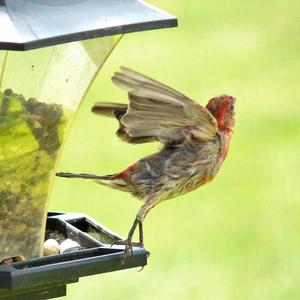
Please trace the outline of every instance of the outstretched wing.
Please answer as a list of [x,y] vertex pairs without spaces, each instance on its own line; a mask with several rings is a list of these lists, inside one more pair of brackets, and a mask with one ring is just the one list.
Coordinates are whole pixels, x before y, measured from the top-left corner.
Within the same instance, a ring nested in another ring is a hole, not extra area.
[[208,110],[179,92],[148,77],[124,67],[122,67],[120,72],[116,72],[111,80],[117,85],[127,90],[129,95],[129,104],[127,112],[120,118],[122,129],[128,136],[133,138],[142,137],[152,137],[159,140],[164,143],[176,141],[192,137],[201,140],[207,140],[214,136],[218,128],[216,120]]

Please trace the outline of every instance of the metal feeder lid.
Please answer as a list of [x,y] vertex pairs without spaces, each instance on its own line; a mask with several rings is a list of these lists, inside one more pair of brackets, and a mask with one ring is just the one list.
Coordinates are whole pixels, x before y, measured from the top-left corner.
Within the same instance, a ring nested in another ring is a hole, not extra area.
[[177,19],[173,16],[158,9],[142,1],[136,0],[0,0],[0,49],[5,50],[28,50],[58,44],[111,35],[139,31],[177,26]]

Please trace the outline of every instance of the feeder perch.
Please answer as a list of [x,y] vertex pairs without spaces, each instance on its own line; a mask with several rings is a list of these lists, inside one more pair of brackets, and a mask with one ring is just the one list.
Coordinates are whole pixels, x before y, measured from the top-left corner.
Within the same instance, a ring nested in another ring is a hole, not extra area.
[[[113,49],[124,33],[177,26],[176,18],[146,3],[135,0],[0,0],[0,191],[0,261],[10,263],[0,265],[0,299],[44,299],[66,295],[66,283],[77,282],[79,277],[121,269],[145,265],[147,261],[147,252],[143,249],[135,247],[132,259],[122,266],[121,255],[124,247],[118,246],[110,247],[111,242],[120,238],[89,217],[79,214],[69,214],[49,213],[47,218],[47,210],[51,184],[55,175],[54,171],[64,139],[76,112],[93,81]],[[50,238],[54,231],[63,238],[75,240],[80,246],[73,251],[43,258],[43,246],[45,239]]]

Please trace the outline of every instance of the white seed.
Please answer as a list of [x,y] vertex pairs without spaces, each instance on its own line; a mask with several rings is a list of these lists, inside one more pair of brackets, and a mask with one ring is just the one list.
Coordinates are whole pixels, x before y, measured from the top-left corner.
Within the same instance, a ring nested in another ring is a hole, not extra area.
[[9,257],[7,258],[5,258],[0,261],[0,265],[8,265],[13,263],[14,262],[13,258]]
[[70,239],[67,239],[61,243],[60,246],[60,253],[62,253],[66,252],[71,251],[71,249],[77,250],[82,247],[76,242]]
[[59,254],[60,248],[60,247],[57,241],[53,239],[49,239],[44,242],[44,247],[43,251],[44,256],[48,256],[52,255]]

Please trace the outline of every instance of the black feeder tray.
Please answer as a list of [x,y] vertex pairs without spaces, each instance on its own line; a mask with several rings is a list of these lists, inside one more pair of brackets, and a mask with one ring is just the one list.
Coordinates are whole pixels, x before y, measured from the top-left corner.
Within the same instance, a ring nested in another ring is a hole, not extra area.
[[144,267],[147,263],[147,258],[149,254],[145,249],[138,247],[133,247],[133,252],[131,256],[124,261],[123,256],[124,250],[124,246],[112,245],[113,242],[122,239],[122,238],[91,218],[81,213],[54,213],[52,212],[48,214],[46,229],[46,239],[50,238],[54,235],[64,239],[71,239],[79,243],[82,248],[66,253],[21,261],[15,262],[9,265],[0,265],[0,299],[32,300],[39,299],[47,299],[64,296],[66,295],[66,285],[78,281],[80,277],[115,271],[125,269],[139,267]]

